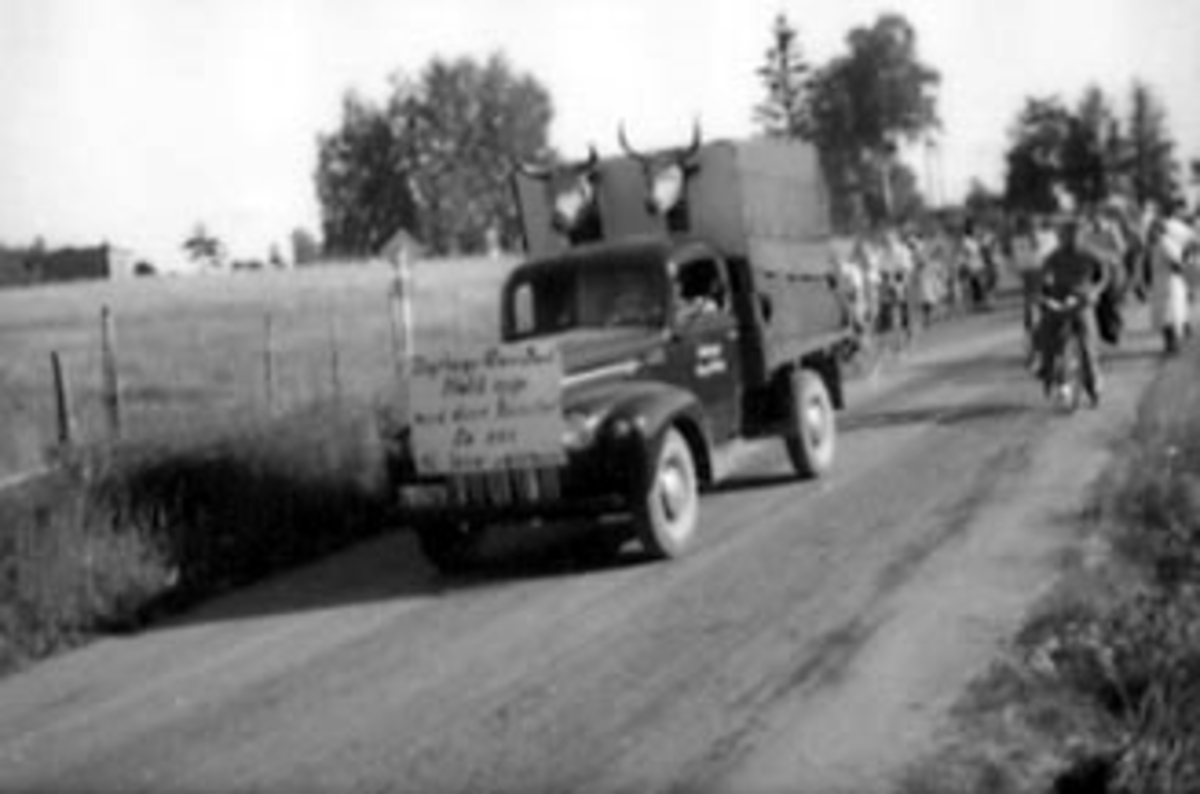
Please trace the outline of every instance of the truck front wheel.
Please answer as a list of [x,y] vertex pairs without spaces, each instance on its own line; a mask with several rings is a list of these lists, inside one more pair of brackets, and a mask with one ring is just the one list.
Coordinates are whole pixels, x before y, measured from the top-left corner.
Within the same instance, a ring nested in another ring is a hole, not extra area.
[[800,368],[792,375],[792,400],[791,425],[785,438],[787,452],[797,475],[803,478],[814,478],[822,476],[832,467],[836,446],[836,427],[834,411],[828,390],[821,376],[814,371],[806,368]]
[[658,447],[651,479],[636,516],[638,536],[646,552],[659,560],[680,557],[690,548],[696,533],[699,508],[699,492],[697,471],[691,449],[681,433],[676,428],[668,428],[664,434]]
[[480,528],[460,522],[436,522],[418,525],[415,529],[419,545],[424,556],[440,572],[448,574],[462,573],[469,569],[483,533]]

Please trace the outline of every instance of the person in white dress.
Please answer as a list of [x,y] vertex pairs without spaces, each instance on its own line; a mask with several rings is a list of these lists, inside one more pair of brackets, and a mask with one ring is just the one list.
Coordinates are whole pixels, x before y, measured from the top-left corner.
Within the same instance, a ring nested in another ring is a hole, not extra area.
[[1190,333],[1190,313],[1187,277],[1190,269],[1194,268],[1197,240],[1194,230],[1178,219],[1169,216],[1152,221],[1149,234],[1149,264],[1151,319],[1153,326],[1162,334],[1165,353],[1170,354],[1177,352],[1184,337]]

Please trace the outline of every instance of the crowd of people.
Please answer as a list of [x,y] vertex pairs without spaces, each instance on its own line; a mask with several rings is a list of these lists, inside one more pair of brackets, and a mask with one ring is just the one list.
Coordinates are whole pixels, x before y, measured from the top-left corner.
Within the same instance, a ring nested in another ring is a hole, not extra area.
[[902,351],[918,332],[945,318],[962,312],[990,309],[1004,258],[1001,235],[968,222],[958,226],[932,221],[922,225],[875,228],[835,242],[834,265],[843,296],[851,312],[853,323],[865,346],[880,345],[886,351]]
[[[1131,300],[1149,301],[1151,320],[1165,352],[1173,355],[1191,332],[1192,285],[1200,271],[1200,215],[1189,216],[1180,208],[1140,207],[1115,198],[1092,207],[1045,216],[1009,215],[983,223],[964,221],[875,228],[835,243],[833,267],[863,349],[878,353],[901,353],[922,328],[959,313],[990,310],[1003,272],[1020,284],[1028,366],[1048,384],[1064,329],[1080,340],[1085,389],[1095,405],[1100,402],[1099,341],[1118,345],[1124,325],[1123,313]],[[1085,310],[1060,315],[1046,308],[1066,299],[1080,302]]]

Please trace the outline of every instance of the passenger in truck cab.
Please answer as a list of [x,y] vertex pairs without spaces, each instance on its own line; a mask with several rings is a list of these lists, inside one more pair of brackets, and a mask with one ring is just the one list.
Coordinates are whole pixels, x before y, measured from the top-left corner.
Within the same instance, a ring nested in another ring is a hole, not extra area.
[[726,306],[725,288],[715,261],[703,260],[687,264],[677,269],[672,280],[675,293],[675,309],[677,322],[682,325],[693,322],[699,317],[720,313]]

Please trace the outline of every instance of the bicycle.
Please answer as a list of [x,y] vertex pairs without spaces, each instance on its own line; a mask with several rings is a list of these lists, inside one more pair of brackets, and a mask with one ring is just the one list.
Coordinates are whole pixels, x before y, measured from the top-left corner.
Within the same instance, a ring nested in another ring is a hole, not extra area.
[[1044,386],[1048,396],[1055,406],[1069,414],[1077,410],[1086,389],[1083,364],[1083,340],[1075,330],[1074,318],[1088,307],[1079,296],[1071,295],[1061,301],[1043,295],[1040,302],[1043,309],[1042,334],[1054,334],[1045,343],[1054,347],[1047,351],[1053,353],[1054,368]]

